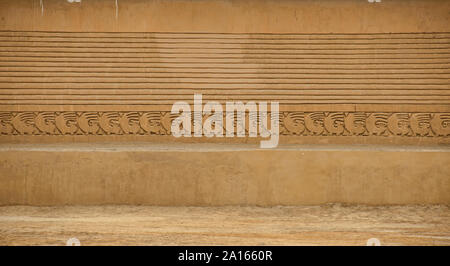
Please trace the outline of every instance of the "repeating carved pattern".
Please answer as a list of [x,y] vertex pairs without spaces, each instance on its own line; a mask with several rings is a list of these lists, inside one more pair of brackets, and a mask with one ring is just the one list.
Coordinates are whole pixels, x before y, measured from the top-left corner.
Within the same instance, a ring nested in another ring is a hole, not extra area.
[[[280,134],[287,136],[379,136],[426,137],[450,137],[450,113],[397,113],[373,112],[288,112],[280,112]],[[94,111],[72,112],[42,112],[0,112],[0,135],[129,135],[170,135],[171,123],[178,115],[163,111],[139,112],[98,112]]]

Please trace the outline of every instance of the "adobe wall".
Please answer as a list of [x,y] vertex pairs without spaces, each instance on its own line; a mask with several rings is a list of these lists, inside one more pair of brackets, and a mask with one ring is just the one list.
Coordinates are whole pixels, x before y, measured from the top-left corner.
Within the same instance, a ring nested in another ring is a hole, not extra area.
[[[225,204],[308,204],[332,201],[377,204],[416,203],[449,203],[450,83],[450,1],[388,0],[376,4],[361,0],[323,1],[218,0],[202,1],[84,0],[80,4],[59,0],[34,0],[14,1],[0,0],[0,169],[0,204],[76,204],[121,203],[218,205]],[[259,143],[259,138],[173,138],[170,127],[175,116],[169,113],[174,102],[185,101],[192,104],[194,93],[202,93],[204,101],[217,101],[223,104],[228,101],[276,101],[280,103],[280,149],[261,151],[252,145],[249,152],[226,152],[229,145],[251,145]],[[154,145],[174,144],[183,150],[189,143],[207,143],[221,147],[213,155],[227,163],[214,164],[208,160],[211,153],[179,153],[154,151]],[[146,152],[97,153],[95,146],[105,144],[147,146]],[[344,145],[335,152],[315,147],[303,157],[303,145]],[[36,152],[34,148],[46,143],[64,145],[50,152]],[[345,152],[354,145],[364,145],[364,152]],[[282,165],[281,169],[266,170],[267,164]],[[87,143],[93,146],[91,152],[80,152]],[[283,145],[294,145],[296,151],[286,152]],[[221,181],[209,180],[211,173],[220,175]],[[403,151],[403,145],[412,147],[413,151]],[[167,163],[157,164],[161,156]]]

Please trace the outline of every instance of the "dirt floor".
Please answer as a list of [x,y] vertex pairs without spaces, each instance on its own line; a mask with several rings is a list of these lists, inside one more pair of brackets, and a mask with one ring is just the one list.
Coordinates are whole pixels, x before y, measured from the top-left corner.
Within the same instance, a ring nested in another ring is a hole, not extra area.
[[366,245],[368,238],[378,238],[382,245],[450,245],[450,205],[445,205],[372,207],[366,206],[349,206],[336,204],[317,206],[263,208],[259,207],[150,207],[146,206],[40,207],[10,206],[0,208],[0,245],[66,245],[67,239],[76,237],[82,245]]

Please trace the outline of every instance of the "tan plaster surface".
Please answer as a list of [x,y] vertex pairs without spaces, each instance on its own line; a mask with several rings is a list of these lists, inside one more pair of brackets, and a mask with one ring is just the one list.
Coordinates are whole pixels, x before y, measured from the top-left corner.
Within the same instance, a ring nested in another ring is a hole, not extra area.
[[281,146],[272,150],[262,150],[256,145],[192,145],[104,144],[81,144],[35,145],[2,145],[0,151],[0,205],[137,204],[172,206],[199,206],[254,205],[265,206],[334,203],[332,202],[367,204],[423,204],[450,203],[449,151],[447,147],[434,147],[422,148],[391,146],[374,147],[370,145],[352,146],[315,145],[305,146],[293,145]]

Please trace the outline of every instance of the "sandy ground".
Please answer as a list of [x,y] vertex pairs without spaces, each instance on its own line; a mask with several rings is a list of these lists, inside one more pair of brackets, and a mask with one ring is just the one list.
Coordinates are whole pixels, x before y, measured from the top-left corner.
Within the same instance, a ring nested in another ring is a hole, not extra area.
[[151,207],[147,206],[35,207],[16,206],[0,207],[0,245],[65,245],[69,238],[76,237],[84,245],[366,245],[369,238],[378,238],[382,245],[450,245],[450,205],[377,207],[331,204],[319,206],[285,207],[262,208],[258,207]]

